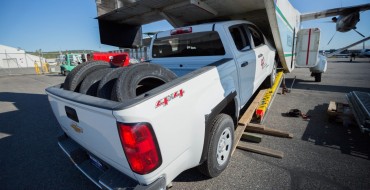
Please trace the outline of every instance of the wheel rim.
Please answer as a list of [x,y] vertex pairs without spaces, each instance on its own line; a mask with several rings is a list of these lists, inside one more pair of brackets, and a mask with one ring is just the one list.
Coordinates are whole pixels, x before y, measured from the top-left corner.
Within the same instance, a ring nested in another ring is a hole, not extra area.
[[225,128],[222,132],[217,145],[217,161],[219,165],[221,165],[225,164],[228,159],[232,144],[232,139],[231,132],[229,128]]

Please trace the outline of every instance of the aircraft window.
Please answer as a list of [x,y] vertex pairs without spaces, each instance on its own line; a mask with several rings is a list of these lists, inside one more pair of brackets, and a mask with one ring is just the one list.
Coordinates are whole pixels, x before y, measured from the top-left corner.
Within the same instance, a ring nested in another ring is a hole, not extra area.
[[264,41],[262,33],[254,26],[249,25],[248,27],[249,31],[251,34],[254,44],[255,47],[260,46],[258,45],[264,44]]
[[251,46],[250,45],[248,38],[244,29],[239,25],[240,26],[234,26],[229,28],[231,34],[235,44],[238,50],[244,51],[250,49]]

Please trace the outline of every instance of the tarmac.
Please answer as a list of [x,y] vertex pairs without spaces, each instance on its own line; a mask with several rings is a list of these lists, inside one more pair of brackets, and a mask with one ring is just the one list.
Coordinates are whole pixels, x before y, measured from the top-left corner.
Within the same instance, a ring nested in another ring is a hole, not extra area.
[[[329,121],[326,111],[330,101],[346,103],[345,94],[351,91],[359,91],[370,92],[370,63],[366,60],[357,59],[352,62],[337,60],[330,60],[327,72],[323,74],[321,83],[314,82],[314,78],[310,76],[308,69],[295,69],[292,73],[286,74],[286,85],[291,91],[285,95],[279,90],[268,113],[264,124],[268,127],[293,133],[293,139],[289,139],[262,135],[262,142],[256,145],[284,152],[284,157],[279,159],[240,150],[236,151],[228,167],[220,176],[210,179],[199,173],[196,168],[190,169],[179,175],[173,182],[172,190],[183,189],[310,189],[370,189],[370,135],[361,133],[354,123],[343,124]],[[97,189],[97,187],[76,168],[72,164],[57,144],[57,136],[61,131],[44,92],[45,88],[63,82],[65,77],[53,73],[53,75],[32,75],[0,76],[0,189]],[[291,109],[298,109],[309,116],[309,121],[299,117],[286,117],[285,114]],[[291,82],[296,78],[293,87]]]

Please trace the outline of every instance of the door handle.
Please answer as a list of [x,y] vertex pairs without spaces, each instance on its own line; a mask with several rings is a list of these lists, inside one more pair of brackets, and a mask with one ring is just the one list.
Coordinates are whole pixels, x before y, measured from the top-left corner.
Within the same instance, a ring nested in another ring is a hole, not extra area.
[[241,67],[244,67],[248,65],[249,63],[247,61],[243,63],[242,62]]
[[263,54],[259,54],[258,57],[259,58],[263,56]]

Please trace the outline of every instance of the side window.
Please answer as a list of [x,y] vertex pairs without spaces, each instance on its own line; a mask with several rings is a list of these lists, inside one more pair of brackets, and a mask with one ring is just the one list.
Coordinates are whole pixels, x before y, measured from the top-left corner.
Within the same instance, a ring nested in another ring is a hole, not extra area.
[[245,31],[241,24],[236,26],[233,26],[229,28],[229,30],[236,46],[238,50],[245,51],[243,50],[247,50],[251,48],[249,40]]
[[261,45],[262,44],[264,44],[264,39],[262,34],[255,26],[249,25],[248,24],[248,28],[253,40],[255,48],[256,47],[257,47]]

